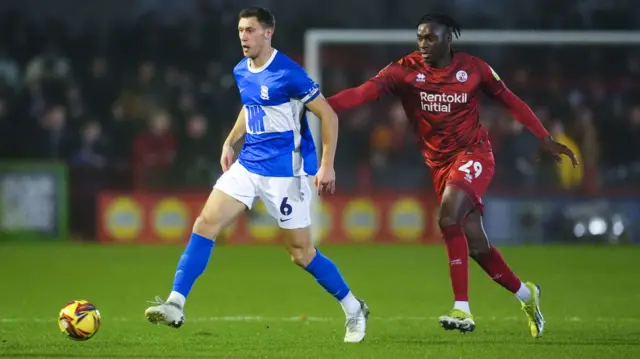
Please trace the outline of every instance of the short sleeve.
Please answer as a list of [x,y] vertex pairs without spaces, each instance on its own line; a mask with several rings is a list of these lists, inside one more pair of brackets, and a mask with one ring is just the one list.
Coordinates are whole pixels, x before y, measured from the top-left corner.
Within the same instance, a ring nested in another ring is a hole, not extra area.
[[482,60],[478,60],[478,64],[480,68],[481,78],[481,86],[482,90],[487,96],[491,97],[495,97],[501,93],[502,91],[506,90],[506,86],[499,76],[491,66]]
[[305,70],[298,66],[295,66],[287,71],[287,86],[289,97],[297,99],[306,104],[314,100],[320,93],[319,85],[311,79]]

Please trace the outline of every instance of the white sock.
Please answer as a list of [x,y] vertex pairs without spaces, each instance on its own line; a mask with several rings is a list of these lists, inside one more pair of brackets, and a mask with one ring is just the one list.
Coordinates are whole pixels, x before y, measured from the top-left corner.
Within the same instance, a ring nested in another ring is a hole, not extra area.
[[178,305],[181,308],[183,308],[185,303],[186,299],[181,293],[174,291],[172,291],[169,296],[167,300],[167,302],[171,302]]
[[515,294],[517,298],[521,301],[525,302],[529,300],[530,300],[532,294],[531,291],[528,286],[524,285],[526,284],[522,282],[519,290]]
[[358,315],[361,310],[361,305],[360,303],[352,293],[351,290],[340,302],[342,307],[344,311],[347,316],[353,316]]
[[471,313],[470,311],[469,302],[467,301],[455,301],[454,304],[454,309],[462,310],[463,311],[469,314]]

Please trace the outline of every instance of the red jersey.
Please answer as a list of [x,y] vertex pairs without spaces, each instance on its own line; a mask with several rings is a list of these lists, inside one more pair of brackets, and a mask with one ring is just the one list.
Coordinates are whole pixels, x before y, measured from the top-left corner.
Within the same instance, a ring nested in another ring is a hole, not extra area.
[[451,162],[459,155],[470,149],[484,149],[491,151],[488,133],[479,122],[480,92],[499,101],[512,110],[512,114],[539,137],[549,135],[528,107],[523,102],[510,92],[495,71],[483,60],[462,52],[453,52],[450,64],[443,68],[434,68],[426,64],[420,53],[416,51],[387,66],[374,77],[358,88],[344,91],[328,99],[330,105],[337,111],[353,107],[370,100],[377,99],[387,94],[395,94],[401,101],[406,114],[421,142],[423,155],[429,167],[441,167]]

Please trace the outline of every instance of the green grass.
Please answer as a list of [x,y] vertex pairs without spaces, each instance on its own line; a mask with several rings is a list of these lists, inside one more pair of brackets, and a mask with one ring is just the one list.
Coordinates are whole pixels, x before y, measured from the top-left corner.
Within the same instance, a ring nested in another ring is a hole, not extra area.
[[[351,345],[342,343],[344,317],[339,305],[317,285],[309,275],[292,264],[283,248],[266,246],[246,247],[216,247],[208,270],[195,286],[186,307],[186,323],[181,329],[153,326],[145,321],[143,312],[154,295],[168,295],[181,247],[129,247],[63,244],[25,245],[0,245],[0,357],[207,358],[486,358],[640,358],[640,284],[637,260],[640,248],[620,247],[529,247],[503,248],[503,253],[522,278],[538,281],[543,287],[543,312],[547,319],[546,337],[536,340],[530,337],[525,317],[512,295],[492,282],[472,262],[470,282],[471,307],[478,327],[474,333],[465,335],[440,329],[435,318],[451,309],[452,300],[444,247],[434,246],[323,246],[324,252],[337,262],[356,294],[367,300],[372,311],[366,343]],[[101,311],[103,320],[99,333],[88,342],[73,342],[58,331],[56,320],[58,311],[70,299],[85,299],[93,302]]]

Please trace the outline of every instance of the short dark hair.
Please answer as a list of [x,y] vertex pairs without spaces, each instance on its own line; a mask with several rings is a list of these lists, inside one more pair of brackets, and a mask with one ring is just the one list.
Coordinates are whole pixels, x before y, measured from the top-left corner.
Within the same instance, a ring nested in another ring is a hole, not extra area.
[[255,17],[260,24],[265,27],[270,28],[275,28],[275,17],[268,9],[260,7],[249,7],[251,8],[246,8],[240,11],[239,16],[240,19],[244,18],[248,18]]
[[453,17],[447,14],[441,13],[429,13],[422,16],[418,22],[417,26],[427,23],[432,22],[445,26],[458,38],[461,32],[460,26]]

